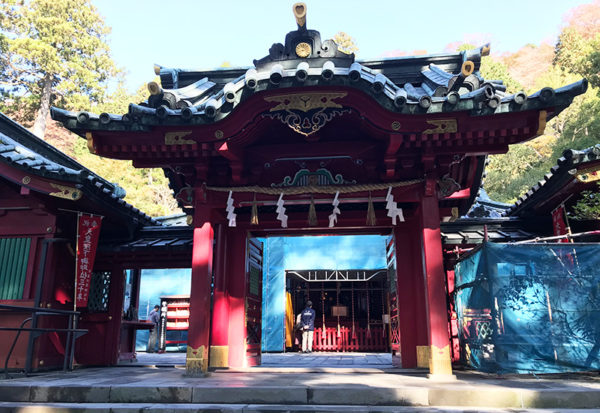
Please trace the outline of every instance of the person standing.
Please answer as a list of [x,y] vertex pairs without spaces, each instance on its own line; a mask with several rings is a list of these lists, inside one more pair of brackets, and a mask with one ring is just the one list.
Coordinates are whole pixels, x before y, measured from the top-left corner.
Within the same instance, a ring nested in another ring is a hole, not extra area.
[[147,345],[147,353],[154,353],[157,343],[160,320],[160,307],[157,305],[155,305],[153,310],[149,314],[148,321],[153,323],[153,327],[150,331],[149,337]]
[[314,330],[315,312],[312,308],[312,301],[307,301],[305,309],[301,312],[302,334],[302,353],[312,353],[312,347]]

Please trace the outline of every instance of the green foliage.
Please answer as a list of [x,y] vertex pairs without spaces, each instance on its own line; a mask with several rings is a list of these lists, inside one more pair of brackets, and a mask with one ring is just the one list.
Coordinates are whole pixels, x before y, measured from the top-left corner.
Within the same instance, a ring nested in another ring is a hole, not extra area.
[[[482,77],[486,80],[502,80],[507,88],[507,93],[515,93],[523,90],[522,85],[511,76],[506,65],[499,60],[489,56],[484,56],[481,60],[480,72]],[[459,52],[472,50],[478,47],[469,43],[465,43],[460,45],[455,50]]]
[[6,51],[5,58],[6,64],[3,76],[3,88],[11,88],[14,93],[31,95],[39,100],[39,106],[42,111],[38,115],[38,119],[43,121],[39,131],[43,135],[48,108],[52,99],[56,105],[72,109],[85,109],[89,102],[99,101],[103,97],[107,81],[117,73],[116,67],[110,56],[110,51],[105,39],[109,31],[102,18],[89,0],[29,0],[23,1],[5,0],[0,5],[0,15],[11,16],[0,21]]
[[120,82],[114,92],[107,96],[101,101],[92,106],[91,111],[98,113],[124,114],[128,112],[128,107],[130,103],[139,103],[146,100],[149,94],[146,85],[143,85],[139,87],[135,94],[130,94],[125,87],[124,83]]
[[[78,161],[104,178],[119,185],[125,189],[127,193],[125,200],[144,212],[152,216],[170,215],[178,211],[177,204],[168,185],[168,181],[161,168],[135,168],[130,161],[118,160],[103,158],[89,153],[85,140],[78,138],[74,145],[73,155]],[[104,112],[118,114],[127,112],[129,103],[142,101],[147,98],[148,92],[145,85],[141,86],[134,95],[129,94],[124,85],[120,83],[114,92],[98,103],[92,106],[92,110],[96,113]]]
[[484,79],[489,80],[502,80],[507,88],[507,93],[512,94],[523,90],[523,86],[510,75],[507,66],[499,60],[497,60],[490,56],[484,56],[481,61],[480,72]]
[[100,157],[89,152],[85,140],[77,139],[74,143],[73,156],[76,160],[107,180],[116,183],[125,189],[127,193],[125,200],[144,212],[152,216],[170,215],[178,211],[177,205],[168,186],[168,181],[161,169],[142,169],[134,168],[131,161],[117,160]]
[[[507,154],[491,156],[485,186],[491,198],[505,202],[513,202],[542,178],[562,155],[563,151],[567,149],[582,150],[600,142],[600,99],[598,94],[600,59],[600,28],[588,23],[597,21],[596,16],[600,16],[600,1],[585,7],[585,13],[575,10],[573,15],[581,15],[583,18],[571,19],[561,33],[555,50],[554,65],[537,78],[534,86],[528,93],[546,86],[557,88],[578,81],[584,76],[588,77],[591,86],[585,94],[574,99],[573,103],[560,114],[549,121],[546,127],[545,135],[528,142],[511,146]],[[573,212],[578,218],[600,218],[599,194],[586,190]]]
[[[41,107],[48,106],[51,98],[55,105],[74,110],[87,110],[97,113],[105,112],[119,114],[126,113],[129,103],[144,101],[149,94],[143,85],[134,96],[128,93],[122,80],[109,96],[105,92],[108,81],[118,80],[116,67],[110,58],[106,37],[109,30],[89,0],[29,0],[22,2],[3,0],[0,4],[0,77],[5,98],[0,101],[0,109],[24,125],[31,125]],[[168,215],[178,211],[162,169],[138,169],[133,167],[131,161],[122,161],[103,158],[89,153],[85,140],[77,138],[63,129],[53,125],[46,137],[48,141],[102,177],[123,187],[128,192],[125,200],[141,210],[153,216]],[[44,83],[48,78],[51,83],[51,91],[47,97],[42,94]]]
[[554,63],[566,71],[586,77],[592,86],[596,87],[600,86],[600,32],[592,37],[588,37],[575,27],[568,27],[563,30],[556,46],[556,51]]
[[[581,220],[596,220],[600,219],[600,192],[596,191],[582,191],[581,197],[578,201],[573,207],[570,217]],[[599,188],[600,190],[600,183]]]
[[490,156],[485,183],[485,188],[490,197],[496,201],[508,203],[514,203],[520,195],[527,191],[535,182],[541,178],[546,171],[552,166],[549,158],[545,157],[530,144],[519,144],[511,146],[509,150],[506,154]]
[[477,48],[477,46],[473,44],[467,43],[466,43],[459,45],[456,49],[457,52],[467,51],[472,50]]

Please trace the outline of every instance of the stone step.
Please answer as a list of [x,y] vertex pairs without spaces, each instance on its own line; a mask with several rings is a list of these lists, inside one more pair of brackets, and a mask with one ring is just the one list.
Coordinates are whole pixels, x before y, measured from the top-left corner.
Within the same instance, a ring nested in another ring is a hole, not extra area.
[[438,406],[434,409],[429,407],[373,406],[325,405],[298,405],[280,404],[276,405],[248,404],[167,404],[135,403],[34,403],[0,402],[0,413],[149,413],[166,413],[170,412],[179,413],[243,413],[247,412],[280,413],[396,413],[422,412],[435,413],[455,413],[459,412],[480,413],[547,413],[560,411],[562,413],[585,413],[598,412],[598,409],[526,409],[471,407],[466,410],[462,407]]
[[549,386],[545,388],[510,388],[499,386],[479,386],[471,388],[449,384],[426,387],[405,385],[400,387],[376,387],[340,384],[324,386],[316,384],[309,386],[292,385],[274,386],[255,385],[247,386],[232,383],[218,387],[199,384],[192,386],[174,385],[157,387],[149,383],[145,386],[135,385],[39,385],[28,385],[24,383],[0,383],[0,401],[20,403],[80,403],[108,405],[125,403],[164,404],[181,406],[186,404],[297,405],[311,409],[315,406],[326,405],[356,406],[364,409],[368,406],[454,406],[458,407],[485,406],[491,408],[504,408],[595,409],[600,412],[600,388],[571,388],[567,386],[559,388]]

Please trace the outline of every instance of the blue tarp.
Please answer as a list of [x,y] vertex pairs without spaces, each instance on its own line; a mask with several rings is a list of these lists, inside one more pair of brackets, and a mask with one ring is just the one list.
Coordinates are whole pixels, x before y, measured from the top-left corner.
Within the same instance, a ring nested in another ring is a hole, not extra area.
[[[292,237],[273,237],[262,239],[264,252],[263,280],[262,337],[262,351],[283,351],[285,343],[284,319],[285,315],[285,270],[322,269],[373,269],[386,267],[385,250],[386,237],[374,235],[367,236],[320,236]],[[182,295],[190,293],[191,269],[144,269],[141,276],[139,318],[144,320],[155,304],[159,304],[159,297],[166,295]],[[137,333],[136,350],[144,350],[148,337],[148,330],[141,330]]]
[[[191,287],[191,269],[144,269],[141,271],[140,292],[138,313],[139,319],[146,320],[149,313],[155,305],[160,305],[160,297],[171,295],[189,295]],[[145,351],[149,334],[149,330],[138,330],[136,336],[136,351]],[[178,332],[173,332],[176,334],[182,334]]]
[[486,243],[481,249],[455,266],[456,288],[455,303],[459,321],[459,336],[461,344],[461,357],[465,363],[482,371],[526,373],[535,372],[563,372],[596,369],[600,368],[599,354],[600,348],[600,244],[526,244],[522,245]]
[[294,237],[273,237],[263,240],[265,254],[263,274],[262,351],[283,351],[285,346],[285,270],[330,269],[374,269],[386,267],[385,246],[387,237],[375,235],[367,236],[316,236]]

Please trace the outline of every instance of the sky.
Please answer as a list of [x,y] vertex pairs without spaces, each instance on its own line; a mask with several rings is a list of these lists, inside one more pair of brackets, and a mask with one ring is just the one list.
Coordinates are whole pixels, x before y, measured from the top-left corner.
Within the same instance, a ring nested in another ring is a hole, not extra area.
[[[292,12],[294,1],[272,0],[241,1],[237,0],[92,0],[112,32],[109,38],[113,58],[126,72],[127,86],[131,91],[154,79],[153,64],[184,69],[210,69],[218,67],[227,62],[235,67],[250,67],[253,60],[264,57],[273,43],[283,43],[287,33],[297,28]],[[491,42],[493,54],[514,52],[526,44],[555,43],[566,12],[576,6],[590,2],[590,0],[465,0],[461,2],[442,0],[415,1],[305,0],[307,7],[307,28],[320,31],[322,40],[328,39],[341,30],[353,37],[359,49],[357,59],[374,59],[393,55],[399,51],[409,53],[419,50],[435,53],[447,52],[446,45],[455,42],[467,42],[477,44]]]

